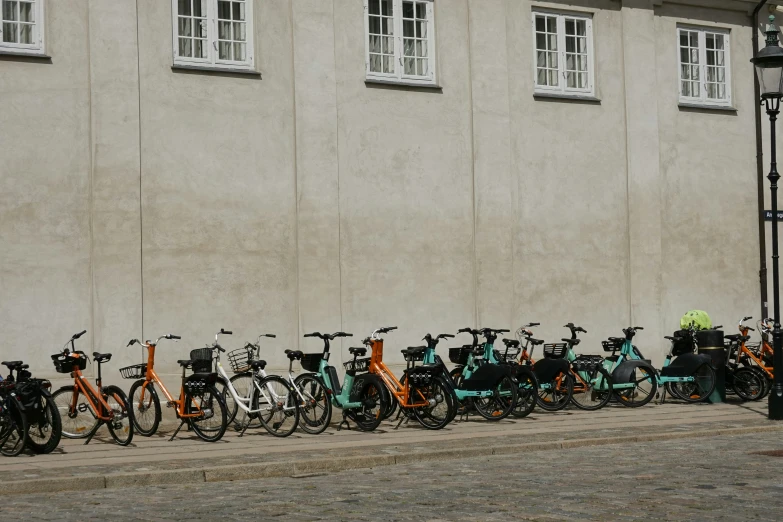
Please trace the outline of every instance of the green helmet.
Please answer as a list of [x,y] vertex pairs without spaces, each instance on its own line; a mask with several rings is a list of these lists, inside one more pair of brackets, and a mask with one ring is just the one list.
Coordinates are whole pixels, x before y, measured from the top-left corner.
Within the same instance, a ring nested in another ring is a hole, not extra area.
[[699,310],[690,310],[681,318],[680,325],[681,329],[685,329],[692,325],[698,330],[703,330],[712,328],[712,323],[710,317],[706,312]]

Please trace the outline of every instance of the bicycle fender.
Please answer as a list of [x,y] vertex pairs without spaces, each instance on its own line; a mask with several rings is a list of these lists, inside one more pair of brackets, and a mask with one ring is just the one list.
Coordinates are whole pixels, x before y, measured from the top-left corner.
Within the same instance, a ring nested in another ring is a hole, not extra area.
[[619,365],[613,372],[611,376],[612,382],[614,384],[621,384],[630,382],[633,370],[640,367],[646,369],[651,373],[657,375],[657,371],[645,360],[626,360]]
[[668,367],[673,368],[682,368],[685,374],[689,375],[695,372],[698,367],[706,363],[711,364],[711,359],[709,355],[692,353],[687,353],[674,358]]
[[560,373],[567,373],[569,370],[569,362],[565,359],[544,358],[535,362],[533,366],[533,372],[538,381],[543,382],[547,382],[551,381]]
[[533,371],[529,366],[518,365],[514,368],[515,372],[515,378],[519,381],[519,377],[522,376],[529,377],[538,387],[538,379]]
[[373,382],[377,384],[381,390],[386,390],[384,383],[376,375],[368,373],[356,375],[355,377],[351,391],[349,395],[349,402],[358,402],[360,394],[361,394],[369,383]]

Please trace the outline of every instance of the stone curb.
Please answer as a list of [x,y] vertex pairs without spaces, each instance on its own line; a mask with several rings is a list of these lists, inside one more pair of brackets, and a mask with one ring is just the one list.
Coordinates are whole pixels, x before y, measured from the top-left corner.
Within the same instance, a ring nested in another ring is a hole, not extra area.
[[2,487],[2,494],[14,494],[51,493],[69,491],[91,491],[95,490],[160,485],[174,485],[282,477],[305,478],[311,475],[416,462],[450,460],[472,456],[469,451],[484,450],[483,455],[499,455],[520,454],[532,451],[544,451],[616,444],[670,440],[779,431],[783,431],[783,426],[753,426],[749,427],[685,431],[681,432],[535,442],[488,448],[486,438],[471,443],[465,440],[459,449],[438,450],[392,455],[380,454],[280,462],[258,463],[159,471],[120,473],[109,475],[81,475],[77,477],[36,479],[16,481],[5,481]]

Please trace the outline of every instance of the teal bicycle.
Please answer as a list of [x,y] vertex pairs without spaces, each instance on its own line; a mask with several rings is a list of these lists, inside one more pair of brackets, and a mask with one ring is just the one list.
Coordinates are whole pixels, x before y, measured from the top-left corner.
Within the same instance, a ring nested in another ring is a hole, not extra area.
[[349,419],[362,431],[371,431],[376,429],[383,419],[383,414],[388,408],[388,398],[378,377],[368,373],[369,358],[358,358],[366,356],[367,347],[348,348],[353,359],[345,364],[345,381],[341,384],[334,366],[329,365],[330,349],[330,342],[337,338],[352,337],[350,333],[340,332],[325,334],[314,332],[303,336],[323,339],[324,345],[322,353],[301,354],[300,364],[308,373],[300,375],[295,379],[295,385],[314,403],[323,404],[324,408],[317,422],[322,425],[329,425],[332,414],[332,407],[341,408],[344,417],[338,427],[339,431],[344,424],[350,429]]

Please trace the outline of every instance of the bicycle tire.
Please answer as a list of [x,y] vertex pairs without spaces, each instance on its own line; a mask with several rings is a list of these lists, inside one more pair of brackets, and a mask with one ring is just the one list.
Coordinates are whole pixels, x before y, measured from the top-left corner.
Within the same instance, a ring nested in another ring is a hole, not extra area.
[[28,428],[26,416],[20,407],[12,399],[7,402],[7,409],[1,418],[4,425],[0,429],[0,454],[10,457],[16,457],[24,451],[26,445]]
[[[286,437],[291,435],[296,429],[299,424],[300,415],[298,401],[290,384],[280,377],[271,375],[259,379],[253,394],[252,410],[262,410],[257,412],[258,417],[261,423],[270,434],[277,437]],[[270,391],[270,387],[276,388]]]
[[[451,422],[455,416],[454,414],[455,406],[453,395],[450,391],[448,385],[443,381],[442,377],[435,377],[428,386],[419,389],[427,400],[435,403],[430,406],[418,408],[413,408],[413,412],[414,416],[420,425],[430,430],[438,430],[443,428]],[[416,393],[413,389],[410,393]]]
[[[466,397],[463,399],[456,398],[455,403],[455,416],[458,414],[463,414],[474,409],[473,401],[471,397]],[[456,389],[463,389],[464,379],[461,366],[452,370],[449,374],[453,381]]]
[[189,417],[187,422],[197,436],[205,442],[217,442],[224,436],[227,426],[227,409],[221,395],[214,386],[209,386],[203,392],[196,394],[186,392],[184,398],[184,410],[187,415],[202,413],[197,417]]
[[509,416],[516,406],[517,398],[517,385],[510,376],[506,375],[500,379],[497,386],[493,391],[493,396],[485,398],[477,396],[474,400],[475,411],[486,420],[495,421],[501,420]]
[[537,402],[538,392],[538,386],[535,377],[532,373],[524,372],[519,371],[516,378],[517,388],[517,400],[514,408],[512,411],[512,415],[517,418],[524,418],[534,411]]
[[134,432],[133,411],[129,405],[127,397],[121,389],[115,386],[108,386],[103,388],[103,393],[106,401],[113,414],[112,420],[106,422],[110,434],[117,444],[121,446],[125,446],[129,445],[133,438]]
[[[294,380],[294,385],[298,391],[300,403],[300,410],[299,427],[306,433],[315,435],[323,432],[330,425],[332,414],[332,406],[330,397],[326,390],[325,383],[315,374],[309,373],[297,376]],[[322,413],[318,414],[319,409],[322,409]]]
[[[633,369],[630,377],[635,383],[634,388],[620,391],[615,391],[614,395],[622,405],[629,407],[640,407],[649,403],[656,395],[658,388],[657,372],[650,366],[638,366]],[[639,385],[643,382],[649,383],[650,387],[649,392],[643,397],[637,400],[639,389],[644,390],[645,388]],[[641,375],[638,379],[637,373]]]
[[28,436],[26,444],[34,453],[41,454],[47,454],[52,452],[59,445],[62,435],[62,426],[60,416],[56,405],[51,395],[42,393],[40,398],[43,402],[43,416],[44,422],[40,422],[32,424],[28,424]]
[[570,402],[573,392],[573,377],[568,373],[559,372],[553,379],[544,385],[539,386],[538,390],[537,405],[546,411],[553,412],[564,409]]
[[[605,368],[598,366],[596,369],[596,373],[601,375],[600,379],[596,374],[588,375],[586,380],[587,388],[583,391],[575,388],[571,397],[571,401],[577,408],[588,411],[595,411],[604,407],[612,399],[612,384],[611,377]],[[599,378],[597,390],[593,381]]]
[[231,424],[235,417],[239,408],[228,389],[227,381],[219,374],[214,386],[218,392],[223,398],[227,411],[228,424]]
[[710,364],[706,363],[698,366],[692,375],[694,382],[680,383],[672,383],[672,388],[683,401],[691,403],[695,403],[705,401],[714,390],[716,383],[716,375],[714,370]]
[[382,420],[386,420],[393,416],[397,410],[399,405],[396,397],[385,385],[381,387],[381,392],[385,398],[385,402],[386,406],[382,416]]
[[[149,437],[153,435],[157,432],[162,416],[160,401],[153,382],[148,382],[145,388],[143,386],[146,381],[142,379],[134,382],[129,391],[129,399],[133,414],[132,417],[135,430],[142,436]],[[144,397],[140,396],[143,389]]]
[[[81,439],[86,438],[92,434],[98,429],[99,421],[89,402],[85,401],[81,393],[80,394],[72,384],[68,386],[64,386],[55,391],[52,397],[56,405],[61,419],[62,431],[62,436],[71,439]],[[71,408],[74,393],[77,393],[77,403],[75,408]]]
[[746,401],[755,401],[760,400],[762,395],[765,390],[766,384],[764,376],[753,370],[747,367],[738,369],[734,372],[733,379],[733,388],[738,397]]
[[[354,422],[361,431],[373,431],[379,426],[383,419],[383,412],[388,409],[387,396],[382,391],[386,388],[376,379],[357,379],[354,382],[354,387],[362,386],[354,395],[358,398],[356,402],[360,402],[364,405],[359,408],[353,408],[344,410],[345,416]],[[397,399],[393,399],[395,403]]]
[[[252,395],[251,391],[256,378],[254,374],[250,372],[244,372],[230,377],[230,382],[238,396],[241,398],[250,399],[246,404],[249,409],[252,402]],[[257,415],[240,408],[228,391],[227,396],[231,396],[234,412],[227,402],[227,412],[228,424],[233,426],[233,430],[240,431],[246,427]]]

